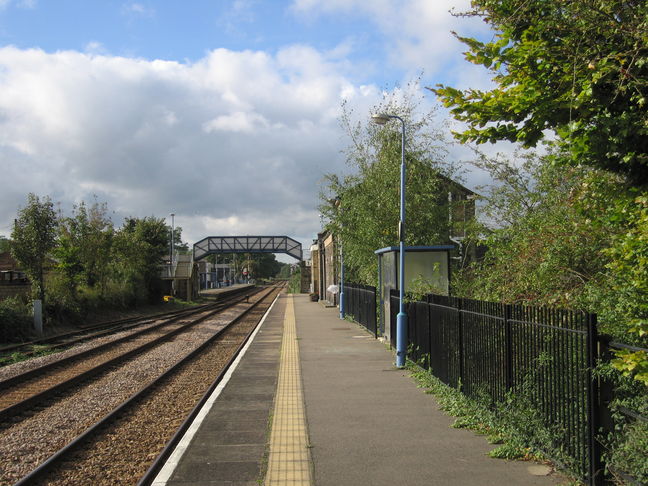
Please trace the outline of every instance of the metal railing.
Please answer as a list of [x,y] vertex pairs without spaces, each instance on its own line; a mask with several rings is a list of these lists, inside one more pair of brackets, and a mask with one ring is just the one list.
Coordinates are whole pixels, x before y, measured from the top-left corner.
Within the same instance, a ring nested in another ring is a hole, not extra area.
[[351,316],[355,321],[363,326],[376,337],[377,333],[376,304],[376,287],[344,282],[344,303],[345,315]]
[[[596,315],[571,311],[510,305],[429,294],[423,302],[409,302],[406,307],[408,316],[408,357],[428,369],[444,383],[461,389],[468,396],[490,400],[491,404],[504,402],[511,389],[526,399],[525,404],[550,433],[552,443],[546,453],[561,461],[591,484],[601,484],[603,473],[600,445],[597,438],[601,413],[598,382],[592,374],[599,356]],[[395,334],[396,311],[398,307],[398,292],[392,291],[390,296],[392,313],[390,319],[392,341]]]

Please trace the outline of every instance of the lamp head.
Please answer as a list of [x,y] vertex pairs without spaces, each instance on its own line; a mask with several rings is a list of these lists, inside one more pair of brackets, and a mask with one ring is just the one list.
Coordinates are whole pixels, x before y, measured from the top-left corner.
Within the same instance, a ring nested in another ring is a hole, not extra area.
[[389,115],[382,113],[378,113],[380,114],[375,114],[371,115],[371,118],[373,122],[379,125],[385,125],[392,117]]

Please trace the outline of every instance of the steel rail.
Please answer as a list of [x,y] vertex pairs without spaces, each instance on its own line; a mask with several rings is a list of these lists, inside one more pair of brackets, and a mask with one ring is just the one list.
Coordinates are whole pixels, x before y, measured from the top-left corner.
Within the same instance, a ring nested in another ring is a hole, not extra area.
[[252,310],[261,303],[263,297],[258,301],[253,303],[226,326],[220,330],[184,357],[179,360],[159,376],[119,405],[89,428],[47,459],[36,468],[18,481],[13,486],[24,486],[31,485],[44,474],[64,459],[69,454],[91,437],[96,432],[110,425],[112,421],[122,414],[126,413],[128,408],[135,405],[149,393],[162,384],[165,379],[169,378],[192,359],[200,354],[203,350],[217,339]]
[[[228,307],[221,306],[196,319],[183,325],[145,343],[70,378],[47,388],[0,410],[0,422],[15,416],[31,407],[72,387],[106,371],[131,357],[148,350],[184,331],[189,328],[194,326]],[[232,306],[242,302],[243,298],[230,303]]]
[[[61,347],[75,344],[84,340],[91,339],[113,331],[115,329],[121,330],[129,324],[139,324],[168,317],[172,317],[178,314],[189,313],[196,310],[214,305],[213,303],[192,307],[188,309],[178,309],[171,311],[108,321],[86,326],[82,326],[77,330],[41,338],[18,344],[0,347],[0,355],[5,355],[16,352],[31,346],[53,343],[51,347]],[[239,287],[222,293],[218,296],[227,297],[233,297],[248,290],[252,287]],[[79,335],[78,339],[56,343],[60,340]],[[93,334],[85,334],[89,331],[103,330]],[[33,351],[26,351],[25,354],[33,354]]]
[[[153,332],[162,327],[173,323],[185,317],[189,317],[198,313],[208,311],[210,307],[215,308],[217,311],[226,307],[241,294],[237,294],[230,299],[214,303],[199,309],[193,309],[181,315],[176,315],[153,326],[140,330],[128,335],[102,344],[92,348],[35,368],[15,376],[0,381],[0,390],[14,386],[18,383],[26,381],[37,375],[47,372],[55,367],[60,366],[67,365],[81,358],[86,358],[93,354],[104,351],[113,346],[127,341],[147,333]],[[240,302],[240,299],[235,302]]]

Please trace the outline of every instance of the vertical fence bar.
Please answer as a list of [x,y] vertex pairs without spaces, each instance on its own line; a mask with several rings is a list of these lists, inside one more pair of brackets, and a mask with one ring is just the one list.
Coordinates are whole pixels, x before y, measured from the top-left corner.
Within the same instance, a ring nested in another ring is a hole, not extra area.
[[597,439],[598,428],[598,423],[600,415],[599,406],[599,392],[598,381],[593,373],[598,361],[598,343],[597,322],[595,314],[587,314],[587,374],[586,378],[589,386],[588,401],[588,418],[589,425],[588,429],[589,441],[589,484],[592,486],[599,486],[603,484],[603,476],[600,445]]
[[511,323],[511,306],[505,303],[504,308],[505,343],[506,373],[506,392],[510,391],[513,386],[513,349]]
[[463,329],[462,298],[456,298],[455,303],[458,315],[457,326],[458,324],[458,340],[459,362],[459,377],[460,389],[464,389],[464,360],[465,352],[464,348]]

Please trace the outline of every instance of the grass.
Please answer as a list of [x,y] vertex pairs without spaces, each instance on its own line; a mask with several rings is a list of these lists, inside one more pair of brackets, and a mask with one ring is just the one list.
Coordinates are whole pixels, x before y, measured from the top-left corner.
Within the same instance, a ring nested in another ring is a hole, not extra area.
[[20,352],[16,352],[2,356],[0,356],[0,367],[5,366],[23,361],[34,358],[48,355],[56,353],[61,351],[61,349],[52,349],[46,345],[33,345],[33,354],[27,354]]

